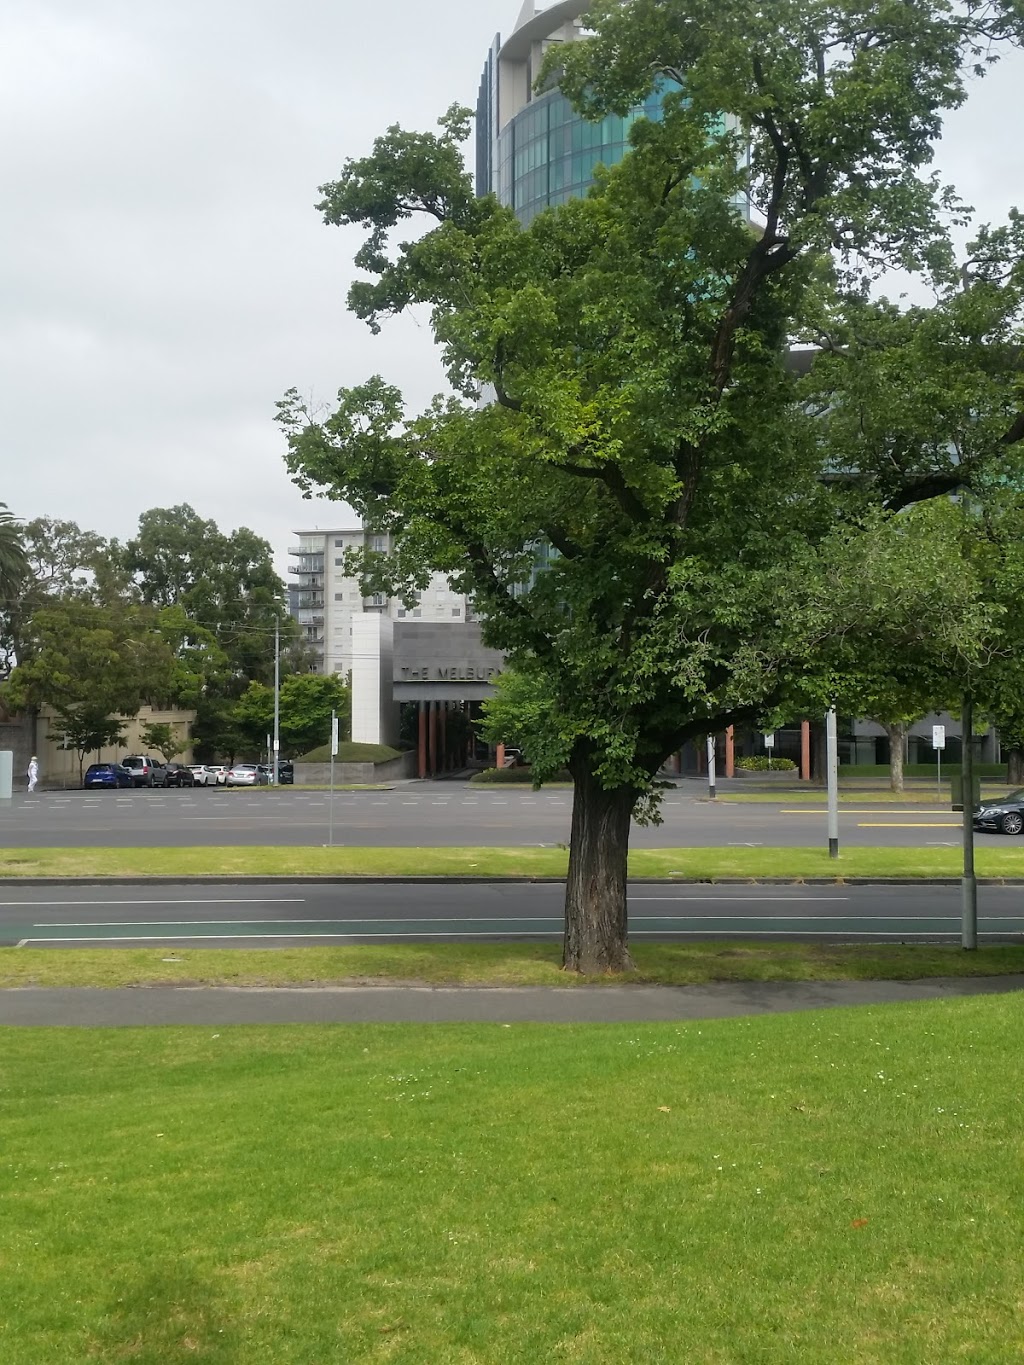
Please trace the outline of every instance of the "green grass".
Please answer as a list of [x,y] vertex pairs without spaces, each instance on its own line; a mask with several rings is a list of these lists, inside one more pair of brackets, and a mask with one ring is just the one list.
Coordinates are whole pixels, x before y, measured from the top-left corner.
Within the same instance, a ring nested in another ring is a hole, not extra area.
[[1002,997],[690,1024],[597,1026],[385,1026],[7,1031],[0,1060],[4,1099],[0,1242],[5,1278],[0,1354],[14,1365],[130,1360],[138,1365],[307,1365],[338,1361],[504,1365],[563,1360],[595,1365],[836,1365],[910,1365],[958,1360],[1008,1362],[1024,1359],[1020,1090],[1024,1019],[1017,997]]
[[[385,745],[348,741],[341,741],[339,745],[339,751],[335,762],[368,763],[382,763],[401,757],[401,751]],[[296,759],[295,763],[328,763],[331,757],[329,744],[325,744]]]
[[[524,787],[532,789],[533,777],[530,767],[516,768],[488,768],[475,773],[468,779],[471,785]],[[545,788],[569,788],[573,786],[571,775],[566,771],[562,771],[552,779],[541,784]]]
[[[0,849],[0,879],[44,876],[77,877],[306,876],[463,876],[564,877],[568,858],[565,848],[370,848],[314,847],[86,848],[32,848]],[[730,878],[803,880],[810,878],[959,876],[961,856],[957,848],[857,848],[847,848],[836,862],[822,848],[723,848],[635,849],[629,857],[632,876],[708,880]],[[991,878],[1024,877],[1024,841],[1007,841],[1005,846],[978,848],[976,856],[978,875]]]
[[[934,787],[909,789],[901,793],[895,793],[888,789],[855,789],[839,790],[839,801],[842,806],[873,806],[879,803],[917,807],[926,806],[947,810],[951,810],[949,790],[945,788],[940,796]],[[770,791],[718,793],[716,800],[724,804],[758,803],[788,806],[801,805],[825,808],[827,804],[827,793],[820,787],[805,789],[778,789]],[[1005,784],[1001,787],[985,787],[982,799],[991,800],[1007,795],[1008,789]]]
[[624,976],[584,979],[560,970],[561,946],[550,943],[436,943],[264,949],[182,949],[0,948],[0,989],[23,987],[268,986],[335,986],[348,984],[512,987],[529,986],[577,988],[609,984],[695,985],[716,982],[886,980],[1009,975],[1024,972],[1024,946],[995,945],[970,953],[945,945],[833,945],[743,942],[676,944],[638,943],[632,947],[636,970]]

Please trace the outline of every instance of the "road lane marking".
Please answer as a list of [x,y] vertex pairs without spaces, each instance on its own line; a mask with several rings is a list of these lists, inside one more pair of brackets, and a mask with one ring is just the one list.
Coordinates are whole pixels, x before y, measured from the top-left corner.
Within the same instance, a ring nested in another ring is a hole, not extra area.
[[[855,815],[927,815],[942,816],[948,814],[947,810],[925,809],[895,809],[891,808],[885,809],[862,808],[848,809],[841,808],[839,812],[840,816]],[[827,816],[827,810],[815,808],[809,809],[797,809],[782,809],[777,813],[796,815],[818,815]]]
[[888,821],[886,822],[858,822],[858,828],[906,828],[925,829],[948,828],[962,828],[962,821],[901,822]]
[[305,904],[306,897],[223,897],[201,898],[158,898],[150,897],[146,899],[112,900],[56,900],[50,901],[26,900],[0,901],[0,909],[12,907],[33,906],[39,908],[105,906],[118,905],[123,906],[198,905],[235,904],[244,905],[283,904]]

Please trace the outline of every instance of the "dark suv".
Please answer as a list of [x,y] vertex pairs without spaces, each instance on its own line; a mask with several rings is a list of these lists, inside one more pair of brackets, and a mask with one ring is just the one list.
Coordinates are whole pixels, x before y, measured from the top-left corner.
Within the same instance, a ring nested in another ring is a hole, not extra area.
[[147,756],[129,756],[122,760],[122,766],[127,769],[130,775],[133,787],[165,787],[167,783],[167,770],[165,765]]
[[168,763],[166,771],[166,787],[194,787],[195,779],[192,769],[179,763]]

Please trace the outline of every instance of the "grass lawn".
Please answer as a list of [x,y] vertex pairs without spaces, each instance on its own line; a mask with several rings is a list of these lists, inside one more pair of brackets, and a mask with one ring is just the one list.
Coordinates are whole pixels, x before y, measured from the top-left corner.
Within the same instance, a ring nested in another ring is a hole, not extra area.
[[1024,945],[991,945],[970,953],[944,945],[699,942],[687,944],[636,943],[632,948],[636,970],[627,976],[585,979],[560,971],[561,945],[515,941],[503,943],[411,943],[267,949],[117,948],[0,949],[0,987],[136,987],[163,985],[218,985],[238,987],[367,984],[572,987],[630,984],[682,985],[715,982],[871,980],[911,980],[932,977],[987,976],[1024,973]]
[[[0,848],[0,879],[45,876],[71,877],[314,876],[564,877],[568,856],[564,847],[470,848],[244,847],[170,848]],[[719,878],[786,879],[865,877],[950,877],[960,875],[960,851],[955,848],[859,848],[847,848],[836,862],[821,848],[725,848],[635,849],[629,857],[633,877],[685,878],[712,881]],[[1005,845],[979,847],[976,856],[978,875],[986,878],[1024,877],[1024,840],[1007,840]]]
[[0,1061],[4,1100],[0,1238],[4,1285],[0,1356],[14,1365],[126,1360],[140,1365],[373,1362],[503,1365],[566,1360],[595,1365],[880,1364],[1024,1359],[1024,1259],[1020,1254],[1024,1135],[1020,1121],[1024,1017],[1017,998],[999,997],[694,1024],[606,1026],[390,1026],[6,1031]]

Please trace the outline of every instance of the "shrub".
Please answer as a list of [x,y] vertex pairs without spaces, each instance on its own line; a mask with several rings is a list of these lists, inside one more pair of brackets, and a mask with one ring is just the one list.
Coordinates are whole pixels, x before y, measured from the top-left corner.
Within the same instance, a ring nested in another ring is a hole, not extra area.
[[797,765],[793,760],[786,758],[774,758],[764,755],[750,757],[738,757],[735,761],[735,766],[737,770],[758,772],[769,771],[787,772],[796,770]]

